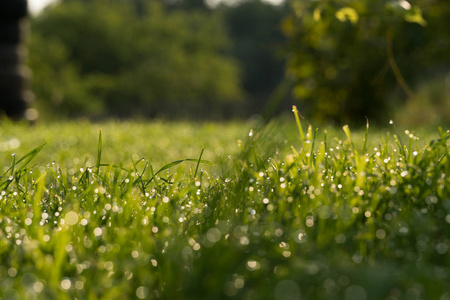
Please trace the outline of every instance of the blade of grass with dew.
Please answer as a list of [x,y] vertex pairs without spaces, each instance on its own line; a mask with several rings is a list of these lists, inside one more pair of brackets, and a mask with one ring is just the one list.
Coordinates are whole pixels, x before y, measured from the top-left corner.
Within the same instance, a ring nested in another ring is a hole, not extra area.
[[362,153],[363,155],[367,153],[367,143],[368,139],[369,125],[369,121],[366,117],[366,127],[363,146]]
[[101,160],[102,152],[102,133],[101,129],[99,130],[98,143],[97,155],[96,166],[96,174],[98,175],[100,171]]
[[197,162],[198,164],[202,163],[207,165],[214,166],[215,164],[211,162],[206,160],[192,159],[185,159],[181,160],[178,160],[165,165],[161,168],[148,180],[147,179],[146,186],[157,176],[157,175],[163,171],[168,169],[181,163],[186,162]]
[[[11,176],[25,169],[28,165],[42,150],[45,147],[46,143],[42,144],[42,145],[35,148],[16,161],[14,155],[13,162],[13,163],[9,169],[7,169],[3,176],[0,177],[0,180],[4,181],[0,181],[0,187],[2,187],[6,182],[6,186],[5,188],[12,182],[9,179],[10,176],[4,180],[2,180],[6,177],[9,172],[11,172]],[[23,162],[21,166],[17,169],[15,169],[15,165],[16,167],[19,163]]]
[[298,111],[296,106],[295,105],[291,108],[293,108],[293,110],[297,126],[300,135],[302,147],[304,147],[305,136],[304,134],[300,120]]
[[199,157],[198,160],[195,171],[194,176],[195,179],[197,176],[198,169],[201,161],[202,156],[204,152],[204,148],[203,146]]

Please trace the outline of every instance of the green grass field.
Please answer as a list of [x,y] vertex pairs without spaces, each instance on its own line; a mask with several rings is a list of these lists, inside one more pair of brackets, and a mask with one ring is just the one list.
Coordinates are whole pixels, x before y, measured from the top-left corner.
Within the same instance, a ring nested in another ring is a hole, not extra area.
[[83,122],[40,124],[33,127],[5,122],[0,130],[0,249],[0,299],[338,299],[353,300],[376,299],[450,299],[450,173],[449,150],[450,134],[437,129],[415,133],[390,127],[384,130],[367,130],[317,129],[303,127],[293,118],[263,126],[253,121],[216,124],[113,122],[94,124]]

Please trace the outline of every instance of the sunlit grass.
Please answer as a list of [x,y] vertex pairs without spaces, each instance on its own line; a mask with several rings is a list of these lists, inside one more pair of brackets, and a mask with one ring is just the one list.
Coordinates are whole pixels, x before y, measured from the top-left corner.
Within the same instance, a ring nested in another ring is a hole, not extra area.
[[450,249],[450,192],[449,133],[439,130],[425,136],[392,128],[386,130],[316,129],[298,118],[262,127],[255,123],[205,124],[165,123],[105,123],[98,125],[87,123],[67,123],[29,127],[5,124],[0,135],[1,161],[0,202],[0,297],[7,299],[313,299],[450,299]]

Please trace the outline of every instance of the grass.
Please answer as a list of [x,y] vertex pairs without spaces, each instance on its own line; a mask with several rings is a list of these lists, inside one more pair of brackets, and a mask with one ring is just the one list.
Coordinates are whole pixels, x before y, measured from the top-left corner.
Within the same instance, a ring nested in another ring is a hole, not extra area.
[[0,298],[9,299],[348,299],[450,299],[450,192],[449,133],[439,130],[418,140],[414,133],[395,133],[394,129],[382,131],[319,130],[303,127],[302,121],[297,118],[288,123],[274,124],[258,129],[257,123],[201,124],[123,123],[38,125],[35,129],[6,123],[0,136],[0,167],[3,171],[0,181]]

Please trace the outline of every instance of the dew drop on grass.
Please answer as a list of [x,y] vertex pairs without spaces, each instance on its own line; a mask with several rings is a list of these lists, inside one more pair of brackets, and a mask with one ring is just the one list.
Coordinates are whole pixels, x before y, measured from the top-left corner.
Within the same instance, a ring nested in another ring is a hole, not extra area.
[[64,278],[61,282],[60,284],[62,289],[66,290],[70,289],[71,285],[71,283],[70,279],[66,278]]
[[359,254],[357,253],[352,256],[352,261],[357,264],[362,262],[363,257]]
[[249,260],[246,265],[246,268],[250,271],[254,271],[259,269],[260,267],[260,263],[254,260]]
[[291,252],[289,251],[283,251],[282,256],[283,254],[283,257],[287,258],[291,256]]
[[401,223],[399,226],[398,230],[398,234],[403,236],[408,234],[409,233],[409,229],[406,224],[402,223],[404,224]]
[[375,234],[378,239],[380,239],[380,240],[385,238],[386,234],[386,232],[382,229],[378,229]]
[[212,228],[210,229],[209,229],[206,235],[207,240],[212,243],[215,243],[219,241],[221,236],[221,235],[220,231],[216,228]]
[[248,237],[244,236],[243,236],[239,239],[239,243],[243,246],[247,246],[248,245],[250,241],[249,241]]
[[17,274],[17,269],[12,267],[8,269],[8,275],[11,277],[15,277]]
[[279,228],[277,228],[274,232],[275,236],[280,237],[283,235],[283,230]]
[[75,284],[75,288],[78,290],[83,290],[84,286],[84,283],[81,281],[76,281]]
[[149,293],[149,289],[147,287],[141,286],[136,289],[136,296],[140,299],[144,299],[148,297]]
[[305,242],[307,237],[306,236],[305,232],[301,231],[295,234],[295,240],[297,243],[301,243]]
[[341,233],[342,234],[337,235],[335,238],[336,243],[341,244],[342,244],[346,241],[346,237],[345,234]]
[[102,230],[102,229],[98,227],[94,229],[94,235],[98,237],[99,236],[101,236],[103,231]]
[[223,290],[226,296],[231,297],[235,296],[237,294],[237,290],[234,285],[233,282],[226,282],[224,285]]
[[67,225],[73,225],[77,224],[79,218],[77,213],[73,211],[69,211],[71,212],[66,213],[64,220]]
[[38,281],[34,283],[33,286],[33,290],[37,293],[39,293],[43,291],[44,286],[42,282]]
[[450,223],[450,214],[447,214],[445,218],[445,220],[449,225]]
[[238,289],[242,289],[244,287],[245,283],[245,281],[243,277],[241,276],[236,276],[235,280],[234,281],[234,286]]

